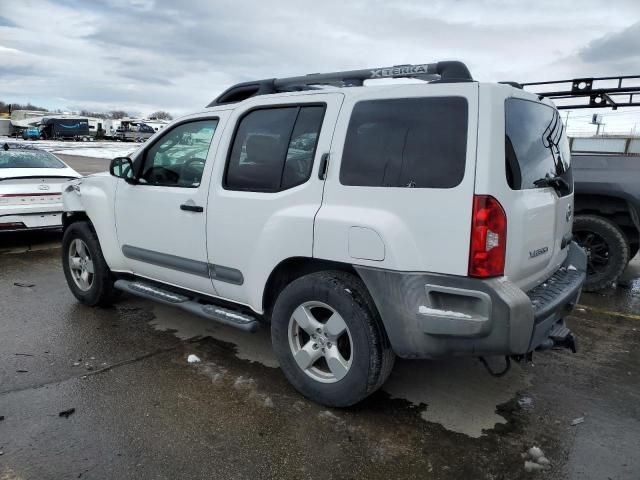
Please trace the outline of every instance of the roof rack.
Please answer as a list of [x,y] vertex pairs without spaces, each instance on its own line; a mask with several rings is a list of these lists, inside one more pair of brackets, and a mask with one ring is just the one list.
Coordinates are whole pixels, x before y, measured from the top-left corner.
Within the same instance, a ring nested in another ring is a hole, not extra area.
[[254,96],[289,91],[311,90],[317,89],[319,85],[329,85],[342,87],[361,86],[365,80],[388,78],[415,78],[428,81],[455,82],[474,81],[465,63],[457,61],[442,61],[437,63],[410,65],[405,65],[328,73],[315,73],[302,76],[285,78],[276,78],[240,83],[233,86],[226,90],[207,106],[210,107],[218,105],[238,102]]
[[[615,110],[620,107],[640,106],[640,75],[630,75],[626,76],[596,77],[540,82],[522,83],[522,87],[528,87],[546,85],[562,88],[560,84],[571,84],[570,90],[565,88],[561,90],[546,92],[536,92],[539,96],[554,100],[582,98],[589,98],[589,103],[578,104],[574,103],[557,105],[558,109],[605,108],[609,107]],[[594,83],[603,81],[610,83],[614,81],[618,83],[616,87],[609,87],[595,88]],[[623,85],[623,81],[628,81],[632,79],[636,80],[635,85]]]

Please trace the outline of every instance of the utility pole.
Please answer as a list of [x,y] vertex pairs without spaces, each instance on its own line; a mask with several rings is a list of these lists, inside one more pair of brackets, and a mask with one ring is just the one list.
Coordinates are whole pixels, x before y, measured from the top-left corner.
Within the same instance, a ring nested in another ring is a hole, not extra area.
[[569,115],[571,111],[569,110],[567,110],[565,120],[565,128],[568,132],[568,125]]

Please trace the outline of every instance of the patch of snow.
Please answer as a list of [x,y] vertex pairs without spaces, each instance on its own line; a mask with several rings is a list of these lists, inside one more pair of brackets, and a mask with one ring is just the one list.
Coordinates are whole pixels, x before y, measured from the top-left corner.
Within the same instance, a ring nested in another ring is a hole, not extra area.
[[188,363],[198,363],[201,361],[199,357],[194,354],[190,354],[187,359]]
[[436,309],[424,306],[419,306],[419,313],[421,314],[446,316],[460,318],[472,318],[471,316],[462,312],[458,312],[445,310]]
[[571,271],[575,271],[578,269],[573,265],[569,265],[567,268],[567,270]]
[[57,140],[47,140],[27,141],[20,139],[5,137],[0,137],[0,142],[6,141],[12,143],[25,143],[46,151],[56,154],[82,156],[95,158],[110,159],[121,156],[126,156],[130,155],[140,147],[140,144],[123,142],[108,141],[81,142]]
[[344,289],[344,291],[350,294],[352,293],[351,290],[347,288],[348,289]]

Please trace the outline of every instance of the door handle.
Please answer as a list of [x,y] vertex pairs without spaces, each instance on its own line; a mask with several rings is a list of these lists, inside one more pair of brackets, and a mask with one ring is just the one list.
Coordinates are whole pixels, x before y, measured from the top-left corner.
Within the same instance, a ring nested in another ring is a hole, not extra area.
[[198,206],[193,204],[187,204],[189,203],[180,205],[180,209],[184,211],[188,211],[201,213],[204,210],[202,206]]

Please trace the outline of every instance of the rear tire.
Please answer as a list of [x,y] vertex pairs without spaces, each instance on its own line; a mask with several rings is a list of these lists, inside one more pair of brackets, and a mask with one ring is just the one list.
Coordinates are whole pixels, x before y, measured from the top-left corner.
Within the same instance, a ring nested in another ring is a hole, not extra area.
[[333,407],[345,407],[357,403],[381,387],[388,377],[394,364],[395,357],[373,301],[361,280],[353,275],[338,271],[324,271],[310,274],[294,280],[279,294],[274,306],[271,323],[272,341],[274,350],[284,374],[292,385],[307,398],[320,404]]
[[623,272],[629,261],[629,245],[623,232],[616,224],[606,218],[593,215],[577,215],[573,227],[574,236],[580,246],[584,248],[587,253],[587,276],[584,286],[584,291],[596,291],[606,288],[616,281]]
[[109,306],[119,297],[120,291],[115,289],[114,284],[115,280],[103,256],[97,236],[88,222],[75,222],[65,229],[62,242],[62,260],[64,273],[69,287],[74,295],[81,303],[91,306]]

